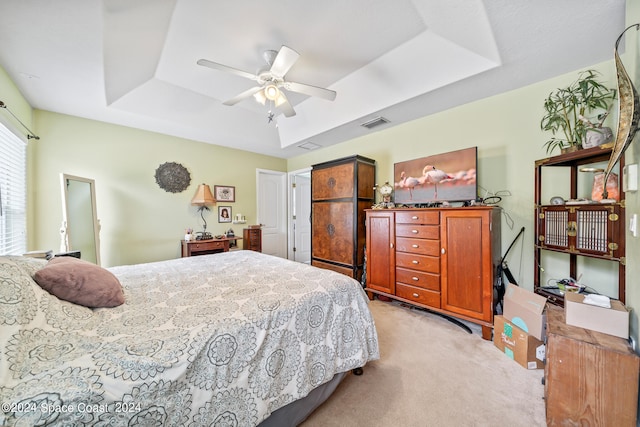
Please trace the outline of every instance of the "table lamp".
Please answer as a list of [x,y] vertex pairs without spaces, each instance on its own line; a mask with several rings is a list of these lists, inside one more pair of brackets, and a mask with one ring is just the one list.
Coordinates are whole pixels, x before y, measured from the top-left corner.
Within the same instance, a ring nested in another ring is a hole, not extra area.
[[198,211],[200,212],[203,223],[203,230],[200,234],[196,239],[201,240],[211,239],[212,238],[211,234],[206,231],[207,225],[206,221],[203,214],[204,210],[209,210],[209,206],[216,204],[216,200],[213,195],[209,186],[209,185],[203,183],[199,185],[195,194],[191,201],[191,205],[198,206]]

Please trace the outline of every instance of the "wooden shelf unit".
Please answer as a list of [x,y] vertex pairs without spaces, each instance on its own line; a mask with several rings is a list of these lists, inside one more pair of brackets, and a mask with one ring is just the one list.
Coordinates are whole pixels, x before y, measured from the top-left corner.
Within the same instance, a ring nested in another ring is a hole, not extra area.
[[[568,276],[577,279],[578,275],[578,256],[608,260],[618,263],[618,299],[625,303],[625,211],[624,194],[620,183],[619,188],[620,202],[611,204],[582,204],[552,205],[542,199],[543,175],[545,168],[566,167],[570,170],[569,199],[578,199],[578,179],[579,169],[587,165],[608,161],[612,152],[611,144],[571,152],[535,161],[535,187],[534,200],[535,204],[534,263],[534,292],[547,297],[552,304],[564,306],[564,298],[559,292],[546,289],[541,284],[542,251],[560,252],[569,255],[569,266]],[[619,160],[619,171],[624,167],[624,158]]]

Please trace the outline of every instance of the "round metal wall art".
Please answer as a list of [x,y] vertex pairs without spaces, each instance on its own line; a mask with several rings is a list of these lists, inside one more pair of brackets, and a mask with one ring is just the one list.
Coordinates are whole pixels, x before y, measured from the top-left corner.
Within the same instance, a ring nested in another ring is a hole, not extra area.
[[184,191],[189,186],[191,179],[189,171],[185,167],[178,163],[172,162],[166,162],[158,167],[155,172],[155,179],[160,188],[161,188],[168,192],[177,193]]

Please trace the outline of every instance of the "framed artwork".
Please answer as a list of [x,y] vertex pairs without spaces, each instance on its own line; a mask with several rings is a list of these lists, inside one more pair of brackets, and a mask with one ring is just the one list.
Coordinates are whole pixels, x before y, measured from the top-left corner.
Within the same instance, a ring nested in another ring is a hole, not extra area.
[[224,186],[214,185],[214,191],[216,200],[220,202],[235,202],[235,186]]
[[218,206],[218,222],[221,223],[231,223],[232,221],[232,210],[231,206]]

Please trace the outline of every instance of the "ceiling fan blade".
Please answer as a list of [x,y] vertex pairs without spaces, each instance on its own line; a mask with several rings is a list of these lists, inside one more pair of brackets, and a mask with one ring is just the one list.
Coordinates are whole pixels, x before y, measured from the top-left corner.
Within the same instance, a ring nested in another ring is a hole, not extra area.
[[231,73],[248,79],[256,81],[258,80],[258,76],[254,74],[231,67],[217,63],[204,59],[199,59],[196,64],[217,70]]
[[225,105],[230,106],[231,106],[253,95],[263,89],[261,86],[257,86],[251,88],[228,100],[222,103]]
[[287,81],[283,83],[283,87],[288,90],[310,96],[319,97],[331,101],[335,100],[336,96],[336,92],[335,91],[306,84],[299,83],[295,82],[289,82]]
[[285,95],[282,91],[280,91],[278,97],[275,102],[275,106],[281,110],[286,117],[291,117],[296,115],[295,111]]
[[284,45],[280,49],[278,53],[271,66],[270,71],[273,76],[280,78],[284,77],[285,75],[290,69],[300,56],[296,51]]

